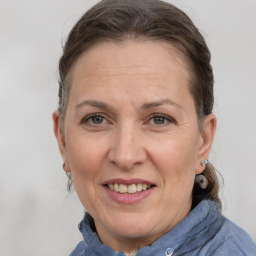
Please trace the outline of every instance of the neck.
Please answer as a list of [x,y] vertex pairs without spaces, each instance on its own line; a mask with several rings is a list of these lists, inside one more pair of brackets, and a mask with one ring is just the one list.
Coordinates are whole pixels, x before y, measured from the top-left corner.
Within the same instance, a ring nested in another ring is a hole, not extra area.
[[136,254],[136,252],[129,252],[131,253],[126,253],[126,256],[135,256]]
[[121,251],[125,253],[126,256],[135,256],[139,248],[143,247],[143,246],[139,240],[122,238],[118,237],[115,238],[111,237],[107,237],[103,236],[103,238],[99,233],[98,235],[103,244],[107,245],[115,251],[117,252]]
[[[138,238],[140,237],[123,237],[119,235],[113,233],[109,234],[110,233],[105,233],[105,230],[103,226],[96,222],[95,224],[96,228],[96,231],[101,242],[106,245],[113,249],[116,253],[120,251],[124,252],[126,256],[135,256],[139,249],[143,247],[148,246],[150,245],[160,237],[161,237],[162,233],[160,234],[151,235],[148,237]],[[166,230],[166,232],[164,233],[166,233],[170,230]]]

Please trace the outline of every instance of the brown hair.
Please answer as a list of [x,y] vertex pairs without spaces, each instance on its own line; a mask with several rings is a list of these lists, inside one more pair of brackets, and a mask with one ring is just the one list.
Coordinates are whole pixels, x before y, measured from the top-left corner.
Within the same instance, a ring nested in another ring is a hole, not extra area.
[[[213,89],[214,82],[212,68],[210,62],[211,56],[204,39],[189,17],[182,11],[171,4],[157,0],[102,0],[83,15],[73,28],[68,37],[63,49],[63,54],[59,62],[59,102],[60,124],[61,128],[63,128],[66,109],[68,104],[68,97],[71,86],[70,70],[79,57],[92,46],[103,41],[108,41],[121,43],[128,39],[137,40],[148,40],[168,43],[175,47],[180,54],[186,61],[190,69],[191,78],[188,86],[194,100],[198,118],[199,129],[201,130],[204,117],[212,112],[214,100]],[[208,186],[204,191],[195,183],[193,191],[193,206],[205,198],[220,202],[218,194],[219,190],[219,183],[216,175],[216,171],[212,165],[208,164],[204,172],[209,182]],[[68,186],[70,190],[72,183],[70,173]]]

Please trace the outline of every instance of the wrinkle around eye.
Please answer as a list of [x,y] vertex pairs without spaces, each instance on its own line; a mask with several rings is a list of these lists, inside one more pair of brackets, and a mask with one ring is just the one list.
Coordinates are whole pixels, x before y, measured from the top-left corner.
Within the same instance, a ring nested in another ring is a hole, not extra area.
[[[177,121],[173,118],[164,114],[160,114],[156,113],[157,114],[153,114],[149,117],[147,122],[144,123],[149,124],[157,127],[161,127],[173,124],[177,124]],[[157,118],[159,122],[160,121],[160,123],[157,123]],[[163,123],[161,123],[162,120]]]
[[[81,125],[85,128],[91,129],[100,130],[107,128],[108,126],[112,124],[108,119],[108,118],[103,115],[104,114],[98,113],[94,113],[86,116],[80,121],[80,125]],[[102,121],[102,122],[100,121],[101,119]],[[97,119],[98,117],[98,121]]]

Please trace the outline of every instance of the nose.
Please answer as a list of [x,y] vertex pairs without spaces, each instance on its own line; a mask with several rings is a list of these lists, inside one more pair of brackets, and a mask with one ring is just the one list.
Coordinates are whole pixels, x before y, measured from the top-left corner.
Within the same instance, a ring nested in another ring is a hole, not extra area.
[[146,161],[147,157],[146,151],[143,146],[143,142],[141,134],[135,126],[126,124],[122,127],[116,131],[111,149],[109,150],[108,157],[109,161],[113,164],[116,165],[123,170],[128,170],[134,167],[142,164]]

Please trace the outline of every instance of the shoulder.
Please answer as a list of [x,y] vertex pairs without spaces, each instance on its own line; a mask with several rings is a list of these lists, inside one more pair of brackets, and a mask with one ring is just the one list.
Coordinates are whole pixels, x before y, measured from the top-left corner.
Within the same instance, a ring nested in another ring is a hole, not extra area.
[[83,241],[81,241],[72,252],[70,255],[71,256],[84,256],[87,254],[85,254],[88,249],[88,244],[87,244]]
[[233,255],[240,256],[256,256],[256,245],[251,238],[247,232],[238,226],[228,219],[224,217],[223,224],[219,230],[210,242],[207,250],[208,254],[206,255],[219,256]]

